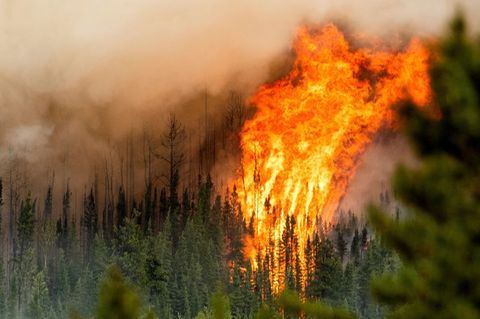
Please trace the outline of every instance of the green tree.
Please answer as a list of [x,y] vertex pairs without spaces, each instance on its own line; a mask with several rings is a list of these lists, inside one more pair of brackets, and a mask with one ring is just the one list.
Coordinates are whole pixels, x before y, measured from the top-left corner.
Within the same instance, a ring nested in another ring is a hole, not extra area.
[[230,301],[228,297],[218,290],[218,291],[214,293],[210,299],[209,305],[208,309],[201,311],[196,317],[196,319],[231,319],[230,306]]
[[108,277],[101,287],[99,299],[99,303],[97,309],[97,319],[136,319],[140,318],[140,313],[141,306],[139,297],[133,288],[124,281],[118,268],[113,267],[110,271]]
[[7,312],[7,308],[6,297],[7,297],[6,290],[7,287],[5,283],[5,279],[3,263],[3,255],[1,259],[0,257],[0,318],[4,318]]
[[27,318],[37,319],[46,318],[51,318],[52,314],[52,309],[50,303],[50,298],[48,289],[47,284],[45,280],[45,275],[43,271],[40,271],[34,276],[31,285],[31,298],[26,312]]
[[161,318],[168,318],[171,311],[171,302],[169,294],[169,287],[168,285],[173,275],[172,264],[172,244],[166,232],[162,232],[150,239],[150,249],[151,253],[147,260],[147,267],[148,285],[150,297],[150,301]]
[[29,194],[24,202],[21,203],[20,214],[17,223],[17,227],[18,237],[20,249],[18,258],[20,263],[22,263],[25,251],[30,248],[32,243],[34,231],[34,219],[35,201],[33,204],[31,199],[31,195]]
[[135,220],[138,216],[138,212],[134,211],[135,216],[132,218],[126,218],[125,222],[125,226],[121,226],[118,230],[114,242],[114,249],[115,259],[118,265],[127,278],[138,285],[144,287],[147,285],[147,260],[149,255],[148,250],[148,241],[140,225]]
[[469,40],[463,19],[456,16],[451,25],[450,33],[436,48],[435,60],[431,69],[431,83],[440,116],[420,110],[410,103],[401,109],[407,133],[423,163],[417,168],[399,168],[394,179],[394,187],[397,195],[407,206],[412,215],[397,222],[374,208],[371,212],[371,221],[386,241],[400,256],[404,266],[395,275],[386,275],[374,282],[372,288],[375,296],[381,301],[392,306],[392,318],[480,318],[480,293],[478,284],[480,280],[480,148],[480,44]]
[[339,256],[336,254],[333,243],[328,239],[320,240],[319,236],[315,236],[314,241],[314,264],[313,277],[308,286],[307,287],[307,296],[311,298],[318,299],[324,301],[336,302],[339,298],[337,289],[341,282],[342,268]]
[[94,188],[92,187],[90,190],[89,195],[84,194],[84,207],[83,224],[83,228],[85,240],[85,258],[88,263],[92,262],[94,258],[94,244],[95,236],[97,232],[98,214],[98,210]]
[[66,188],[64,195],[63,193],[62,205],[62,209],[61,232],[61,244],[64,249],[67,249],[68,240],[69,232],[68,233],[69,227],[70,227],[69,222],[71,219],[70,213],[71,207],[71,199],[72,195],[69,184],[68,182]]
[[123,186],[119,186],[118,197],[116,208],[117,212],[117,223],[118,227],[124,226],[125,224],[125,220],[127,216],[127,212],[126,195]]
[[287,290],[279,296],[277,303],[280,309],[284,313],[284,317],[273,309],[265,306],[260,309],[256,316],[257,319],[265,319],[290,318],[301,318],[324,319],[352,319],[356,317],[353,314],[347,310],[339,308],[337,309],[331,307],[323,303],[310,301],[302,301],[300,297],[296,293]]

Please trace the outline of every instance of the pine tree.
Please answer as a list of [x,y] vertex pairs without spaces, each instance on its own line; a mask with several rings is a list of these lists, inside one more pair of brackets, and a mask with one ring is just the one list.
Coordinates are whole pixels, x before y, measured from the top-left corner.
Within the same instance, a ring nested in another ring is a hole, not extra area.
[[[172,302],[172,311],[175,316],[181,315],[184,316],[187,310],[190,311],[190,304],[188,286],[188,278],[190,269],[192,266],[188,249],[187,241],[184,233],[180,238],[177,248],[174,252],[173,269],[176,269],[170,279],[169,287],[170,299]],[[168,216],[166,225],[171,224],[168,220],[171,216]],[[187,225],[187,229],[189,226],[190,221]]]
[[73,291],[71,300],[68,300],[69,304],[68,306],[69,310],[78,311],[82,316],[90,317],[94,313],[97,302],[98,297],[97,284],[97,280],[94,274],[88,265],[82,269],[75,283]]
[[158,230],[162,229],[167,219],[168,215],[168,202],[165,188],[162,188],[160,193],[159,202],[159,214],[157,223],[158,225]]
[[51,318],[52,313],[52,309],[50,303],[50,297],[46,281],[44,272],[40,271],[33,277],[33,281],[31,284],[31,292],[32,296],[27,308],[26,315],[27,318],[36,319],[40,319],[44,318],[46,319]]
[[122,272],[127,278],[141,287],[147,286],[147,260],[149,255],[148,248],[149,242],[145,239],[145,235],[140,224],[135,221],[136,215],[132,218],[127,218],[125,222],[125,226],[119,228],[113,242],[113,246],[116,263]]
[[69,183],[67,183],[67,186],[65,192],[63,196],[62,205],[63,203],[62,209],[61,232],[60,231],[61,246],[64,250],[68,249],[69,231],[68,231],[70,226],[69,223],[71,219],[70,213],[71,205],[71,200],[72,192],[71,194]]
[[360,253],[359,248],[360,250],[360,238],[359,234],[358,229],[355,229],[354,235],[351,242],[350,249],[350,258],[354,261],[358,261],[358,260]]
[[335,227],[336,239],[335,237],[336,241],[335,242],[337,251],[340,258],[340,261],[343,262],[345,256],[347,251],[347,247],[346,232],[343,224],[337,224]]
[[122,185],[119,187],[117,205],[116,207],[117,211],[117,226],[120,227],[125,225],[125,220],[127,216],[127,215],[126,195]]
[[58,265],[57,269],[58,269],[57,281],[55,283],[57,290],[57,294],[52,296],[52,302],[56,307],[56,312],[59,316],[63,317],[67,317],[68,311],[68,304],[72,297],[72,288],[71,284],[72,280],[69,270],[68,263],[65,257],[65,254],[61,248],[58,255],[58,260],[56,261]]
[[8,312],[7,305],[7,293],[6,288],[7,290],[6,279],[4,273],[3,259],[3,255],[1,259],[0,257],[0,318],[6,318],[7,310]]
[[220,292],[216,292],[211,298],[210,301],[210,307],[212,311],[212,319],[226,319],[230,318],[230,303],[228,297],[227,297]]
[[93,188],[91,188],[88,196],[84,195],[84,208],[83,223],[85,243],[85,253],[84,251],[86,261],[89,263],[93,262],[94,258],[93,254],[94,252],[94,242],[95,236],[97,232],[97,225],[98,219],[96,198],[95,197]]
[[103,284],[100,291],[100,295],[99,304],[97,308],[97,319],[138,319],[140,316],[140,308],[141,306],[139,297],[132,287],[124,281],[119,270],[115,268],[112,268],[107,279]]
[[320,302],[306,301],[301,300],[298,294],[287,290],[279,296],[278,301],[279,307],[283,314],[281,315],[269,307],[262,307],[255,317],[258,319],[267,319],[290,318],[303,318],[326,319],[351,319],[356,317],[351,312],[340,308],[336,309]]
[[20,214],[17,223],[17,228],[19,244],[19,254],[18,258],[20,263],[23,261],[23,257],[25,252],[31,245],[33,240],[34,228],[34,218],[35,202],[32,202],[30,193],[24,202],[21,203]]
[[151,251],[150,255],[147,259],[147,267],[148,285],[150,298],[150,302],[154,307],[160,318],[168,318],[169,314],[171,311],[171,301],[169,293],[169,283],[174,275],[172,265],[173,261],[172,250],[172,244],[166,232],[162,232],[150,239]]
[[244,297],[242,289],[242,280],[240,272],[239,265],[235,263],[233,271],[232,282],[229,295],[230,295],[231,300],[232,314],[232,318],[236,319],[239,318],[243,318],[245,311],[244,307],[245,305]]
[[339,257],[335,252],[333,244],[329,239],[320,240],[317,235],[314,241],[315,253],[315,262],[313,279],[310,283],[309,291],[310,293],[309,297],[320,300],[334,302],[338,301],[338,286],[341,281],[342,268]]
[[[3,213],[2,208],[4,203],[3,200],[3,182],[1,177],[0,180],[0,230],[4,229],[1,227],[3,223]],[[2,238],[2,244],[3,242],[3,236]],[[3,253],[3,250],[2,251]]]
[[394,318],[480,318],[480,295],[477,290],[480,279],[480,245],[480,195],[479,191],[480,161],[480,55],[480,45],[469,40],[463,19],[457,16],[453,21],[449,35],[438,45],[431,70],[431,83],[435,96],[436,113],[428,113],[409,103],[402,108],[407,133],[423,163],[417,168],[400,167],[395,176],[394,185],[396,194],[408,208],[410,215],[397,222],[376,210],[371,210],[371,221],[386,241],[400,256],[404,266],[395,275],[387,275],[373,284],[373,291],[378,299],[392,307]]
[[7,312],[7,307],[6,280],[4,270],[4,250],[3,223],[3,209],[2,211],[3,203],[3,183],[0,177],[0,318],[4,318],[4,316]]
[[43,220],[46,221],[50,219],[52,215],[53,205],[53,189],[52,185],[48,185],[47,192],[44,203],[44,205]]

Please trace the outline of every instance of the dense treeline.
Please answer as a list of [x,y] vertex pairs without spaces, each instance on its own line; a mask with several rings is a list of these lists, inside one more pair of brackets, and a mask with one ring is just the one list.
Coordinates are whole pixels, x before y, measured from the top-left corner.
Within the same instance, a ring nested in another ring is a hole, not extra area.
[[[126,155],[117,172],[109,161],[105,160],[103,179],[95,168],[93,182],[79,191],[76,181],[68,178],[59,194],[55,184],[55,173],[49,179],[46,188],[34,194],[28,191],[32,186],[15,165],[8,167],[6,175],[0,182],[1,251],[0,266],[0,317],[5,318],[67,318],[72,311],[84,317],[92,317],[97,307],[100,288],[111,266],[118,266],[119,273],[138,290],[143,305],[160,318],[193,318],[207,307],[211,296],[217,291],[223,291],[231,299],[231,313],[234,318],[252,318],[262,304],[274,306],[274,298],[284,287],[296,290],[303,297],[325,301],[333,305],[342,305],[359,312],[364,318],[381,317],[383,310],[372,302],[369,296],[368,283],[372,275],[398,266],[397,260],[352,212],[339,212],[338,223],[329,226],[318,221],[318,232],[310,239],[304,252],[299,251],[294,217],[287,217],[285,231],[278,243],[272,242],[265,256],[258,255],[253,265],[244,256],[244,240],[253,234],[253,220],[243,220],[242,210],[236,189],[223,189],[215,187],[209,174],[197,175],[191,166],[199,166],[198,171],[206,171],[223,158],[219,155],[238,152],[238,133],[248,112],[239,95],[232,93],[220,125],[209,128],[205,119],[205,138],[198,151],[195,165],[191,163],[193,155],[185,151],[187,135],[184,125],[173,114],[168,118],[164,132],[157,138],[146,132],[141,138],[141,147],[134,147],[135,141],[127,141]],[[393,207],[387,192],[379,196],[383,206]],[[138,184],[138,172],[143,172],[142,184]]]
[[[399,264],[396,259],[353,213],[341,213],[336,225],[321,225],[318,232],[308,243],[305,253],[305,263],[300,262],[293,217],[287,217],[287,225],[277,252],[270,251],[256,260],[258,267],[255,272],[243,253],[245,236],[252,231],[243,217],[236,190],[227,190],[224,196],[215,195],[212,180],[208,176],[204,179],[198,178],[197,191],[192,195],[187,189],[179,196],[176,184],[168,190],[164,187],[158,194],[146,188],[142,201],[131,203],[131,210],[127,211],[127,200],[121,186],[115,200],[100,208],[95,185],[83,195],[83,210],[78,227],[70,211],[72,195],[68,187],[63,196],[61,217],[57,221],[53,220],[52,190],[49,186],[43,205],[29,196],[21,200],[20,211],[14,225],[15,233],[12,254],[2,265],[0,312],[3,318],[66,318],[73,310],[86,317],[95,313],[100,287],[109,269],[116,264],[124,278],[136,287],[145,305],[160,318],[193,318],[208,305],[210,297],[218,290],[224,291],[231,298],[231,312],[233,318],[252,318],[262,304],[274,305],[275,274],[281,277],[286,287],[296,290],[303,296],[335,305],[343,305],[358,312],[365,318],[381,318],[384,310],[370,301],[368,283],[373,274],[395,269]],[[380,195],[383,205],[391,206],[387,193]],[[279,254],[278,264],[272,257],[275,252]],[[98,222],[101,213],[103,222]]]
[[[385,215],[385,207],[370,207],[369,220],[381,236],[386,245],[397,253],[402,262],[397,271],[386,272],[371,283],[372,295],[389,308],[386,317],[403,319],[422,318],[480,318],[480,297],[478,286],[480,279],[479,239],[480,235],[479,151],[480,135],[480,41],[472,39],[460,14],[452,20],[449,34],[432,47],[435,53],[430,72],[435,101],[428,109],[421,109],[409,102],[400,105],[400,114],[405,132],[421,161],[419,165],[414,167],[399,166],[392,181],[395,193],[408,209],[406,215],[401,219]],[[287,291],[277,299],[278,310],[263,306],[257,315],[257,319],[289,318],[336,319],[352,319],[356,317],[355,313],[309,300],[303,300],[294,293]],[[229,318],[228,298],[215,295],[205,318]],[[357,314],[361,317],[365,316],[364,312],[357,308]],[[373,318],[378,312],[367,315]]]

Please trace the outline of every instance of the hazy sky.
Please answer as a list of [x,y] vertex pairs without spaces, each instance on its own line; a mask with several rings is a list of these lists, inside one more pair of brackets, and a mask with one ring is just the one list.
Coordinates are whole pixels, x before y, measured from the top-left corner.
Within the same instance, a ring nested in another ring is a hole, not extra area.
[[461,6],[478,29],[478,16],[473,16],[480,11],[480,1],[416,0],[316,0],[241,0],[237,1],[217,0],[190,1],[174,0],[101,0],[5,0],[0,3],[0,160],[6,156],[8,149],[34,161],[48,158],[66,146],[81,149],[105,150],[107,140],[120,136],[132,127],[132,122],[155,112],[161,116],[170,108],[205,89],[214,94],[233,87],[252,89],[267,78],[271,60],[289,49],[296,27],[305,22],[319,24],[333,20],[346,22],[352,30],[384,36],[409,33],[431,37],[442,31],[456,7]]

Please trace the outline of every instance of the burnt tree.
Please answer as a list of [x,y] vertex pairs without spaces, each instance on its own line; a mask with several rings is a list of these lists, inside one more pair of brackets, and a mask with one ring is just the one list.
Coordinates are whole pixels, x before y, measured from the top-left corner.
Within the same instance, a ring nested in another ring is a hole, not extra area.
[[175,245],[178,239],[179,215],[179,202],[177,190],[180,182],[180,170],[185,158],[183,151],[183,147],[186,137],[184,126],[179,122],[174,114],[170,114],[168,121],[166,130],[163,134],[161,144],[164,149],[164,153],[160,157],[167,166],[168,171],[165,177],[168,190],[168,210],[172,224],[172,238]]

